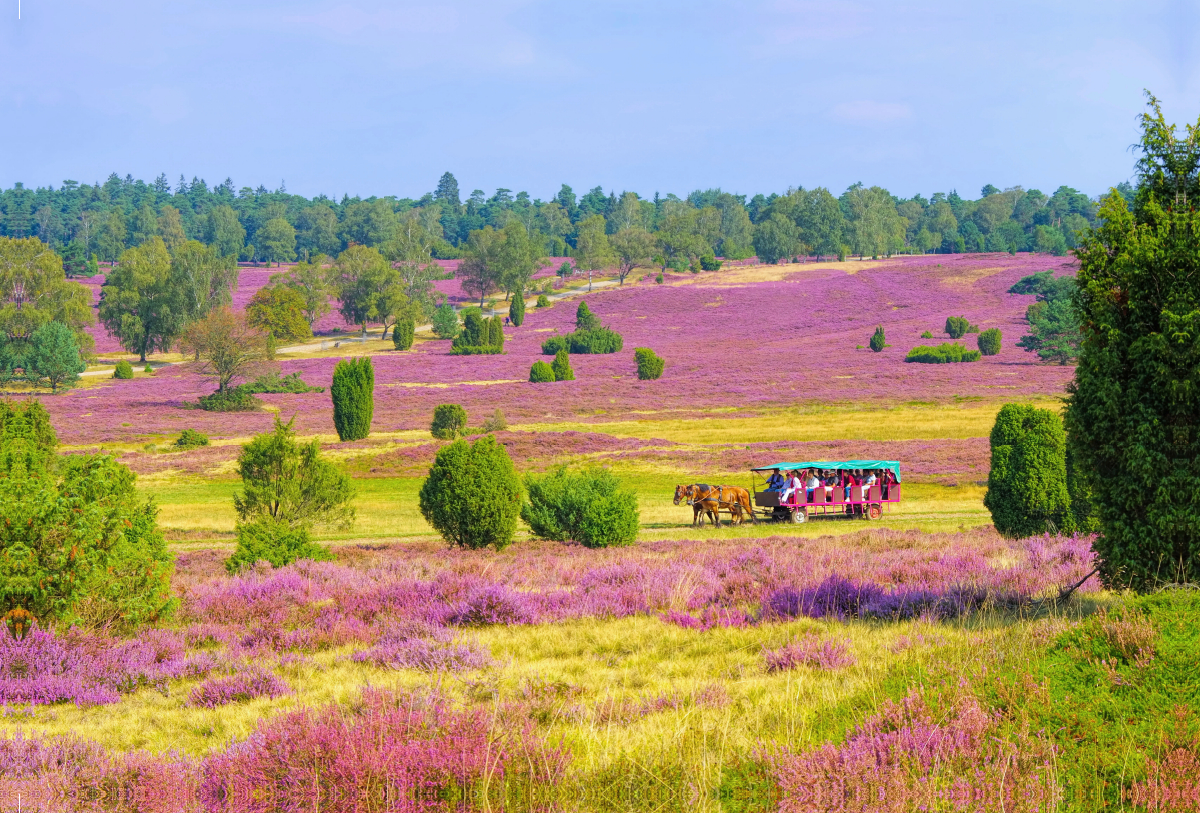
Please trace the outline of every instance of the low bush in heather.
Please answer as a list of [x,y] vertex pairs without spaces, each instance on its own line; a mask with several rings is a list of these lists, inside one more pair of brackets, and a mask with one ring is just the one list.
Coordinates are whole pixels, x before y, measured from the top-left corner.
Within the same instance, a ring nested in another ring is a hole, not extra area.
[[880,324],[875,330],[869,342],[870,349],[875,352],[881,352],[886,346],[886,339],[884,331]]
[[965,317],[952,317],[947,317],[944,332],[953,339],[961,339],[966,333],[970,332],[971,324]]
[[489,418],[484,421],[480,428],[481,433],[487,434],[506,430],[508,426],[506,417],[501,409],[497,408]]
[[565,335],[549,337],[542,345],[542,354],[547,355],[556,355],[561,349],[573,354],[608,354],[620,352],[623,348],[623,339],[620,334],[606,327],[600,327],[590,330],[573,332]]
[[529,383],[552,383],[556,381],[556,377],[552,366],[544,361],[536,361],[531,367],[529,378]]
[[439,404],[435,408],[431,424],[431,433],[434,438],[445,440],[453,440],[466,432],[468,417],[464,408],[457,404]]
[[276,698],[291,693],[291,688],[285,681],[273,673],[259,666],[250,666],[231,675],[212,677],[205,680],[193,688],[189,696],[189,705],[200,708],[213,708],[239,702],[244,702],[260,697]]
[[569,355],[565,350],[559,350],[556,354],[554,360],[551,365],[553,372],[556,381],[568,381],[575,380],[573,370],[570,364]]
[[460,330],[459,318],[450,303],[445,303],[436,308],[432,317],[432,331],[436,338],[443,339],[453,339],[458,335]]
[[239,387],[234,387],[198,397],[197,406],[204,411],[217,412],[242,412],[255,411],[263,407],[263,402],[250,392]]
[[127,360],[122,359],[116,364],[114,369],[113,378],[126,380],[134,378],[134,371],[131,363]]
[[272,371],[258,377],[250,382],[241,385],[236,389],[253,394],[263,394],[324,392],[324,388],[308,386],[301,378],[298,371],[281,377],[277,371]]
[[411,349],[415,339],[415,322],[410,316],[397,321],[393,327],[392,332],[394,349],[403,351]]
[[911,349],[906,356],[905,361],[909,362],[938,364],[945,363],[971,362],[978,361],[982,355],[977,349],[973,351],[958,343],[944,343],[934,347],[924,346],[917,346]]
[[304,527],[292,527],[272,519],[267,518],[256,521],[238,524],[236,531],[236,547],[234,553],[225,562],[226,571],[233,573],[252,566],[259,561],[265,561],[276,567],[281,567],[301,559],[308,559],[320,561],[331,561],[335,556],[325,547],[311,541],[308,530]]
[[846,641],[821,640],[818,636],[806,636],[777,650],[768,650],[763,653],[767,672],[774,672],[792,670],[802,666],[824,669],[835,669],[854,665],[857,661],[849,651]]
[[655,380],[661,378],[665,367],[665,360],[655,354],[651,348],[635,348],[635,357],[637,368],[637,375],[640,380]]
[[175,450],[188,450],[208,446],[210,442],[208,436],[196,430],[190,429],[184,429],[172,445]]
[[544,294],[539,294],[536,301],[536,307],[540,309],[541,308],[549,307],[550,303],[549,298]]
[[991,328],[980,333],[977,339],[978,348],[982,355],[989,356],[997,355],[1000,351],[1002,346],[1002,332],[997,328]]
[[419,493],[420,510],[425,519],[452,545],[475,549],[491,546],[499,550],[511,543],[515,530],[521,503],[520,481],[505,449],[489,434],[470,444],[461,439],[439,450],[434,463]]
[[576,541],[588,548],[629,545],[636,541],[639,528],[639,513],[636,493],[622,486],[618,478],[605,468],[590,468],[575,472],[562,468],[542,478],[528,476],[524,479],[529,501],[521,507],[521,516],[535,536],[556,541]]

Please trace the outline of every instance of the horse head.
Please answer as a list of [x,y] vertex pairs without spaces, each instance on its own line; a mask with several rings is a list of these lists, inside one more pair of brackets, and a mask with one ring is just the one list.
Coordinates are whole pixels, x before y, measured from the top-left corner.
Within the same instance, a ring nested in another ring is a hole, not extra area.
[[675,489],[673,504],[679,506],[681,502],[690,498],[691,494],[691,486],[677,485]]

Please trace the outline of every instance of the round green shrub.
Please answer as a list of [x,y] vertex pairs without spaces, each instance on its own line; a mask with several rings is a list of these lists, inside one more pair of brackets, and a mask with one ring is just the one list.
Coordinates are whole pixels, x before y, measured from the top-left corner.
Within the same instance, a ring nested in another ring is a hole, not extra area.
[[943,363],[974,362],[979,360],[982,354],[977,350],[969,350],[963,345],[956,343],[944,343],[935,347],[921,346],[913,347],[906,356],[905,362],[928,363]]
[[151,365],[147,364],[144,369],[143,372],[148,374],[152,374],[154,371]]
[[881,352],[886,346],[886,341],[883,327],[878,325],[870,340],[869,345],[870,349],[875,352]]
[[521,506],[521,516],[536,537],[558,541],[576,541],[590,548],[633,544],[636,540],[640,525],[637,495],[632,489],[623,488],[619,480],[608,469],[590,468],[575,472],[562,468],[542,478],[526,477],[525,483],[529,501]]
[[663,284],[665,279],[663,273],[658,273],[655,278],[655,282],[658,284]]
[[131,363],[127,360],[121,359],[115,366],[112,378],[126,380],[134,378],[134,371]]
[[931,331],[927,330],[920,334],[920,338],[927,339],[932,339],[933,335]]
[[247,390],[241,387],[235,387],[224,390],[220,390],[209,395],[199,397],[197,403],[201,410],[213,412],[242,412],[258,410],[264,403]]
[[549,383],[557,381],[556,375],[552,366],[541,360],[535,362],[531,367],[529,379],[530,383]]
[[1069,522],[1070,503],[1067,485],[1066,460],[1066,439],[1061,420],[1056,413],[1024,404],[1006,404],[998,413],[990,436],[991,466],[984,503],[991,513],[997,531],[1012,539],[1065,530]]
[[962,338],[967,332],[970,326],[969,321],[963,317],[956,317],[952,316],[947,318],[945,326],[945,333],[954,339]]
[[511,544],[521,507],[521,486],[514,467],[504,447],[490,434],[470,444],[461,439],[439,450],[432,468],[419,493],[419,507],[424,518],[452,545],[473,549],[491,546],[499,550]]
[[225,563],[226,572],[233,574],[250,567],[260,560],[268,562],[274,567],[281,567],[302,559],[321,561],[330,561],[335,558],[328,548],[312,542],[306,527],[291,527],[287,524],[269,519],[262,519],[254,522],[238,524],[236,531],[236,549]]
[[369,356],[339,361],[335,367],[330,391],[333,405],[333,423],[341,441],[351,441],[365,438],[370,434],[373,412],[374,370]]
[[393,328],[393,341],[395,349],[402,351],[411,349],[414,342],[415,334],[415,325],[414,321],[410,316],[397,321]]
[[536,305],[537,308],[544,308],[549,306],[550,304],[549,298],[544,294],[540,294],[537,298]]
[[525,313],[525,307],[524,292],[513,293],[509,311],[509,317],[511,322],[514,327],[520,327],[524,321]]
[[651,348],[635,348],[635,358],[637,366],[637,375],[640,380],[653,380],[658,379],[662,376],[665,365],[665,360],[656,355]]
[[456,404],[442,404],[435,407],[431,427],[431,433],[435,438],[445,440],[452,440],[465,432],[467,425],[468,417],[464,408]]
[[980,352],[985,356],[992,356],[996,355],[1000,352],[1002,344],[1002,334],[999,328],[991,328],[980,333],[977,339],[977,344]]
[[555,358],[551,366],[556,381],[566,381],[575,380],[575,376],[571,367],[568,352],[564,349],[559,349],[555,355]]
[[180,450],[185,450],[208,446],[210,442],[208,436],[196,430],[190,429],[184,429],[181,433],[180,437],[174,441],[173,447]]

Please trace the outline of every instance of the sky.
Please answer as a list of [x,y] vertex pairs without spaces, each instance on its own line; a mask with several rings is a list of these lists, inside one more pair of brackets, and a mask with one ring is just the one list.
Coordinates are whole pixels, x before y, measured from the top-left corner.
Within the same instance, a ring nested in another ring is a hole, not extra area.
[[854,182],[879,185],[902,197],[955,189],[972,198],[984,184],[1053,190],[1065,184],[1095,196],[1131,176],[1144,88],[1160,97],[1169,120],[1183,123],[1200,119],[1200,0],[937,2],[823,0],[477,0],[316,2],[312,0],[0,0],[0,186],[102,181],[110,172],[142,178],[192,176],[302,194],[420,197],[449,169],[464,193],[504,187],[548,200],[566,182],[579,193],[595,186],[649,196],[717,187],[745,195],[824,185],[837,194]]

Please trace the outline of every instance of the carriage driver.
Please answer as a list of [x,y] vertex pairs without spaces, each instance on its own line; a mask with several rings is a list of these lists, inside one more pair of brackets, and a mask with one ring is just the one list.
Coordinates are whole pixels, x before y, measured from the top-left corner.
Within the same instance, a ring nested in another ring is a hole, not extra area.
[[772,474],[767,483],[767,491],[781,492],[785,486],[785,480],[779,469],[774,469]]

